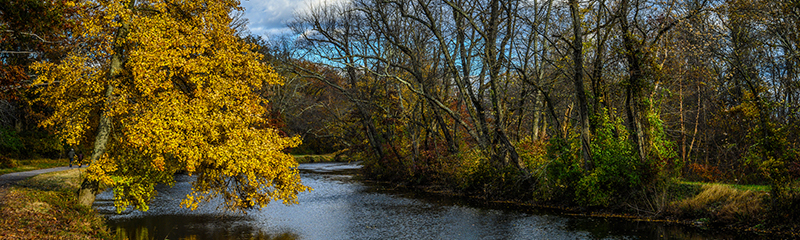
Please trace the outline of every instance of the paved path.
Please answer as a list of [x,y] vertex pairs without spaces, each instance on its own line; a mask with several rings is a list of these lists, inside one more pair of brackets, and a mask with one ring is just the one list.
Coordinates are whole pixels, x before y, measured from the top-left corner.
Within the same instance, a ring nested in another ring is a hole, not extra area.
[[[21,172],[11,173],[0,175],[0,186],[6,185],[35,176],[39,174],[68,170],[74,168],[68,167],[57,167],[53,168],[43,169]],[[73,167],[76,168],[78,167]]]

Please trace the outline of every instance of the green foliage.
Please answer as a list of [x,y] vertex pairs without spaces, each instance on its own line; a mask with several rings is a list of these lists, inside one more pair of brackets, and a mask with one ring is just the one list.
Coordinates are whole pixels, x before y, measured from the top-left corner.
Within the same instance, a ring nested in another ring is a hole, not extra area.
[[547,147],[547,156],[550,161],[547,167],[548,180],[545,184],[552,189],[551,195],[544,198],[554,198],[575,199],[575,186],[580,181],[584,174],[580,162],[580,143],[577,134],[573,133],[568,136],[568,139],[558,138],[551,138]]
[[594,166],[578,183],[576,190],[577,199],[581,204],[590,205],[602,205],[606,206],[615,201],[614,197],[627,192],[634,187],[642,183],[643,167],[636,157],[631,144],[627,139],[628,134],[626,130],[623,126],[620,119],[613,120],[609,118],[609,114],[598,115],[600,125],[597,129],[591,143],[593,156]]
[[22,158],[28,158],[40,156],[57,157],[59,153],[63,152],[63,145],[56,135],[52,134],[41,128],[35,128],[18,132],[10,128],[4,128],[0,127],[0,152],[3,152],[7,157]]
[[627,138],[628,134],[620,119],[610,119],[607,113],[598,116],[597,121],[599,125],[596,130],[591,142],[593,168],[587,169],[581,160],[579,142],[576,134],[570,135],[569,139],[552,139],[548,148],[548,155],[552,161],[548,167],[548,173],[552,183],[558,191],[556,193],[576,200],[579,204],[589,206],[607,206],[620,200],[618,197],[645,183],[645,179],[649,178],[646,164],[639,161],[630,142]]
[[24,150],[21,151],[21,156],[33,157],[40,156],[44,156],[52,158],[56,158],[65,151],[64,143],[60,140],[58,136],[42,128],[36,128],[24,131],[19,134],[21,140],[24,145]]
[[[788,137],[790,126],[785,126],[778,128],[774,127],[772,122],[762,122],[767,120],[761,119],[762,123],[756,125],[748,132],[747,137],[752,143],[743,158],[745,165],[755,166],[769,182],[771,190],[770,193],[771,203],[769,207],[771,215],[774,220],[785,221],[796,221],[800,212],[800,191],[792,185],[795,179],[790,171],[790,164],[798,159],[800,153],[797,149],[792,147],[792,143]],[[744,105],[740,107],[753,112],[749,115],[754,118],[763,117],[761,111],[753,106]]]
[[656,108],[646,114],[649,127],[647,131],[650,141],[647,163],[646,164],[647,170],[646,176],[651,179],[645,179],[651,182],[664,180],[668,178],[675,177],[680,173],[684,165],[676,151],[676,144],[668,138],[664,130],[663,121],[660,117],[659,109]]
[[18,153],[24,146],[21,140],[16,131],[10,128],[0,127],[0,150],[6,153]]

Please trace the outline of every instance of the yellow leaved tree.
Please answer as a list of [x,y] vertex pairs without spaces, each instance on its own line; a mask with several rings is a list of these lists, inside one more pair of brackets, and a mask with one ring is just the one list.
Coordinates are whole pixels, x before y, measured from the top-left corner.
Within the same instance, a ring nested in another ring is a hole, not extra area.
[[249,50],[253,48],[237,37],[231,26],[231,11],[240,9],[238,0],[161,0],[157,1],[111,0],[84,1],[66,2],[78,6],[81,25],[73,30],[73,37],[80,40],[67,57],[59,62],[39,62],[32,67],[39,75],[35,84],[48,85],[40,91],[40,100],[52,107],[54,112],[42,125],[55,127],[69,145],[93,144],[92,162],[80,190],[80,204],[91,205],[100,185],[113,187],[118,211],[132,205],[144,211],[155,193],[155,185],[161,183],[174,184],[173,175],[181,171],[197,176],[191,192],[181,204],[193,209],[200,203],[215,197],[223,198],[227,209],[241,210],[264,206],[273,200],[280,200],[287,204],[296,203],[296,194],[310,189],[301,183],[294,158],[282,151],[286,148],[298,146],[299,138],[284,137],[268,125],[266,101],[255,93],[272,84],[281,84],[281,79],[269,66],[258,61],[262,56]]

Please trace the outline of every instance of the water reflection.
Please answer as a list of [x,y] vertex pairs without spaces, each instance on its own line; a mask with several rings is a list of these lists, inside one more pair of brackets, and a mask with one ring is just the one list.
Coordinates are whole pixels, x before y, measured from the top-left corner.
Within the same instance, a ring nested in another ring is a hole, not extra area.
[[271,234],[266,233],[247,224],[244,218],[234,218],[215,216],[211,215],[205,216],[166,215],[155,218],[141,218],[129,219],[125,221],[119,221],[114,224],[117,233],[117,237],[121,239],[184,239],[188,240],[203,239],[243,239],[266,240],[291,240],[300,239],[298,234],[291,232],[287,232]]
[[[368,239],[722,239],[753,238],[753,236],[729,235],[676,225],[642,222],[634,222],[612,219],[563,216],[553,212],[531,209],[525,209],[426,194],[385,189],[353,180],[349,173],[359,167],[351,164],[318,163],[300,165],[303,182],[316,190],[299,195],[300,204],[291,206],[272,204],[260,211],[252,211],[245,214],[229,214],[217,209],[219,202],[213,202],[192,212],[178,207],[180,201],[190,189],[191,177],[180,177],[174,188],[160,188],[158,197],[154,200],[148,212],[133,211],[119,215],[112,214],[108,216],[110,225],[131,239]],[[111,200],[111,193],[100,194],[95,209],[109,211],[110,205],[101,200]]]

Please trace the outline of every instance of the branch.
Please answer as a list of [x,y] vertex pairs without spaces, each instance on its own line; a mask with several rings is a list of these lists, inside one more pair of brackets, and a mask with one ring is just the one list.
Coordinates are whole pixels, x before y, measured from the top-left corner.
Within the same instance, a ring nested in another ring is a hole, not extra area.
[[670,30],[680,22],[692,18],[704,10],[708,2],[708,0],[704,0],[702,4],[697,8],[692,11],[692,12],[681,18],[671,22],[661,29],[658,32],[652,43],[657,43],[661,36]]
[[40,53],[42,52],[26,51],[0,51],[0,54],[31,54]]
[[17,33],[19,34],[32,36],[36,38],[42,42],[47,43],[53,44],[55,42],[52,42],[48,41],[36,34],[29,32],[16,32],[12,30],[4,30],[4,32],[11,33]]

